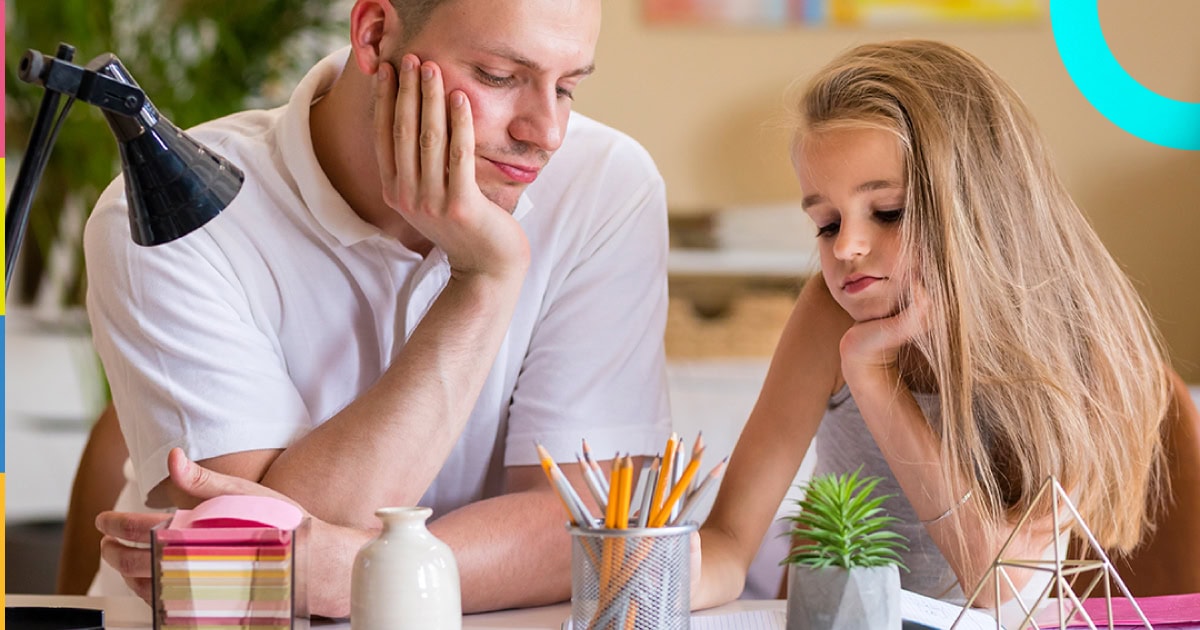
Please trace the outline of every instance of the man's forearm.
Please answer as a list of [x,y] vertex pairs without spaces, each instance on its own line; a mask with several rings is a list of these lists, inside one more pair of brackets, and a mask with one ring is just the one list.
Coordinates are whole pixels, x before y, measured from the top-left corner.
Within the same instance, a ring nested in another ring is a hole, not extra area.
[[[459,570],[464,613],[542,605],[567,600],[570,595],[570,542],[561,505],[550,491],[534,490],[504,495],[472,504],[449,513],[428,525],[432,533],[452,548]],[[312,614],[342,618],[350,614],[351,578],[353,564],[358,550],[377,535],[377,530],[365,530],[333,525],[317,520],[310,538],[309,598]]]
[[563,601],[571,597],[570,538],[565,526],[567,520],[560,502],[547,485],[545,490],[533,490],[503,495],[468,505],[445,515],[430,524],[430,530],[453,549],[460,573],[464,613],[543,605]]
[[279,455],[262,478],[262,482],[297,500],[315,515],[335,523],[364,528],[375,526],[374,510],[383,505],[415,505],[432,482],[461,434],[505,335],[521,286],[519,278],[506,284],[451,280],[388,370],[366,393]]

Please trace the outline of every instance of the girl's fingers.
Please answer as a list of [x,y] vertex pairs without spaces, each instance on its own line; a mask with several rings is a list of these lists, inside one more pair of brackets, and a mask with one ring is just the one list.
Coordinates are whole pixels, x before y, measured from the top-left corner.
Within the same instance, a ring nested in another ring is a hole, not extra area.
[[451,130],[449,149],[448,179],[449,183],[449,197],[452,202],[463,199],[472,190],[477,190],[475,175],[475,157],[474,152],[475,144],[471,103],[464,92],[456,90],[450,95],[450,108]]
[[899,313],[899,328],[902,335],[906,340],[914,338],[928,329],[928,317],[930,300],[926,291],[919,284],[913,283],[911,291],[911,302]]
[[446,154],[447,148],[446,101],[440,68],[432,62],[426,62],[419,68],[421,97],[419,155],[420,165],[420,184],[423,197],[432,200],[445,198],[440,193],[446,185]]

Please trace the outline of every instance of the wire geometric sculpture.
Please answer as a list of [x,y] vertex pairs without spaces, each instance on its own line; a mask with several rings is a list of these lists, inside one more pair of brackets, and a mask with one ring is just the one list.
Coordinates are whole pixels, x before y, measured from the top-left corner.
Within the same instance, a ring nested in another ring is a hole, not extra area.
[[[1025,619],[1014,630],[1041,629],[1033,619],[1048,597],[1052,587],[1057,585],[1059,596],[1055,599],[1057,610],[1057,626],[1044,626],[1066,630],[1068,624],[1077,616],[1092,630],[1098,629],[1081,602],[1102,582],[1106,616],[1108,630],[1114,630],[1111,584],[1115,583],[1121,593],[1130,603],[1147,630],[1154,629],[1129,591],[1065,491],[1054,476],[1049,476],[988,569],[982,577],[950,629],[956,630],[970,608],[983,590],[988,578],[992,577],[995,590],[995,611],[997,630],[1001,629],[1000,616],[1001,578],[1016,595],[1013,599],[1020,607]],[[1054,543],[1054,559],[1006,559],[1006,552],[1047,491],[1050,496],[1055,537],[1065,530],[1061,517],[1064,506],[1077,527],[1086,537],[1092,551],[1098,559],[1092,560],[1071,560],[1064,558],[1062,546]],[[1008,573],[1009,568],[1048,572],[1053,575],[1032,606],[1027,606]],[[1066,579],[1090,571],[1097,571],[1081,596],[1077,596]]]

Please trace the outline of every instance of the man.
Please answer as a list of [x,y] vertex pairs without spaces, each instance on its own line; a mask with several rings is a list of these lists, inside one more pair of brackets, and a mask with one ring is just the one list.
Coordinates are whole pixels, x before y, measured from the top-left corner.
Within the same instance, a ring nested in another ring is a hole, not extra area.
[[[86,242],[90,279],[89,310],[133,465],[137,488],[127,487],[117,507],[182,505],[220,492],[281,492],[314,516],[312,612],[340,617],[349,611],[349,563],[377,523],[372,513],[380,506],[422,504],[435,508],[431,530],[455,549],[466,611],[550,603],[569,595],[569,547],[562,508],[536,463],[535,438],[559,460],[570,460],[583,436],[601,453],[653,453],[668,431],[661,335],[665,319],[665,205],[662,181],[645,151],[626,137],[570,111],[573,90],[592,71],[601,0],[357,0],[351,12],[351,49],[320,62],[299,84],[288,106],[269,112],[246,112],[200,126],[192,134],[246,170],[246,183],[231,207],[200,231],[161,248],[143,249],[129,243],[120,189],[110,186],[89,223]],[[105,513],[99,518],[104,558],[146,597],[149,556],[116,540],[140,538],[162,516]]]

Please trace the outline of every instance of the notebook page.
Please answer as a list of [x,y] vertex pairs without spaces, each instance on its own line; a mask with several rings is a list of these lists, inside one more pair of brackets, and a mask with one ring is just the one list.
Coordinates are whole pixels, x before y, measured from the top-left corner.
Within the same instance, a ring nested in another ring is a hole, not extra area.
[[[946,630],[952,626],[963,607],[907,591],[901,590],[901,614],[904,628]],[[782,610],[757,610],[732,612],[712,615],[692,615],[689,626],[694,630],[784,630],[786,626],[786,612]],[[993,616],[978,610],[969,610],[956,630],[996,630],[998,626]],[[569,618],[563,624],[563,630],[572,630]]]
[[[902,589],[901,596],[902,619],[940,630],[948,630],[956,621],[963,607]],[[1000,627],[991,615],[977,610],[968,610],[957,630],[995,630]]]
[[760,610],[758,611],[744,611],[713,616],[692,616],[689,627],[693,630],[785,630],[785,612],[780,610]]

